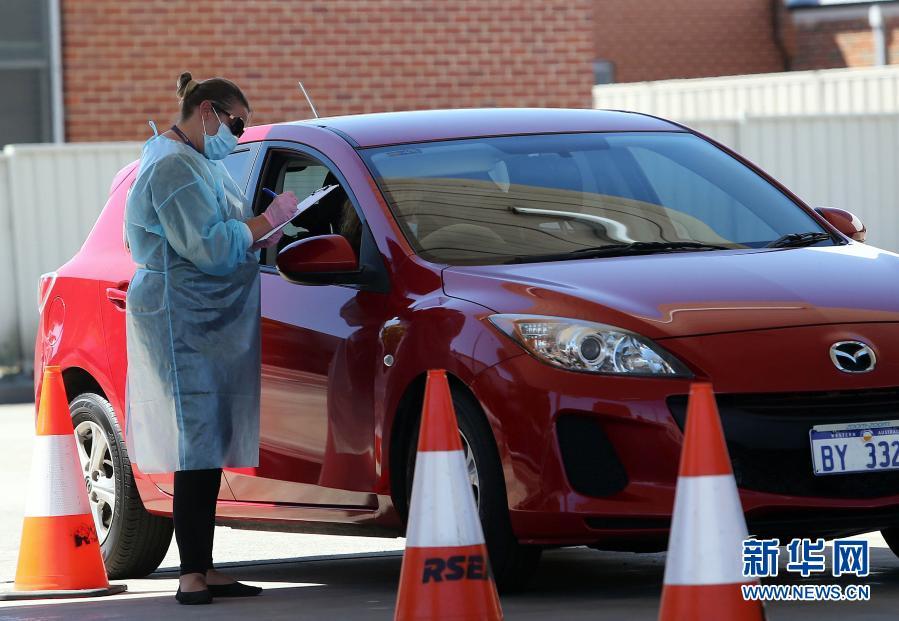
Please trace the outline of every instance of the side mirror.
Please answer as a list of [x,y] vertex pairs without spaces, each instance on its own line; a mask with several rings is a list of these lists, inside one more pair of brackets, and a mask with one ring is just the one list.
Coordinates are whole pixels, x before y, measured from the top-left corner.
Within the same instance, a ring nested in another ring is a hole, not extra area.
[[850,212],[841,209],[821,207],[815,210],[840,232],[854,240],[860,242],[864,242],[866,238],[867,230],[865,226],[859,218]]
[[358,259],[348,241],[341,235],[330,234],[306,238],[292,243],[279,252],[277,262],[278,271],[288,280],[302,284],[331,284],[336,276],[342,276],[359,271]]

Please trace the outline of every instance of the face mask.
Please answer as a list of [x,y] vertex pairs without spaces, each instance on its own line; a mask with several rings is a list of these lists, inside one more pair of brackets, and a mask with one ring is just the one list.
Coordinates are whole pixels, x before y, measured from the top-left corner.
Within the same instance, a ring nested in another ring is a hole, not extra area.
[[[223,159],[232,152],[238,142],[238,138],[231,132],[230,128],[219,120],[219,125],[217,133],[211,136],[206,134],[205,121],[203,117],[204,139],[204,156],[211,160],[219,160]],[[213,111],[218,119],[218,114],[213,107]]]

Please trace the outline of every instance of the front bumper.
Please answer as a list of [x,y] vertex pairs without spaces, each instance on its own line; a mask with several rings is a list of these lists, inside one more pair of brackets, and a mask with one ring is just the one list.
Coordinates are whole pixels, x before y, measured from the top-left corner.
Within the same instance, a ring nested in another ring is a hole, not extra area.
[[[647,550],[664,549],[671,516],[682,438],[683,411],[690,382],[680,379],[610,377],[560,370],[523,353],[483,372],[472,386],[494,429],[503,464],[513,528],[523,543],[550,545],[590,544],[612,549]],[[765,383],[754,377],[746,393],[719,394],[720,410],[751,534],[759,536],[790,538],[794,536],[843,536],[899,524],[899,473],[885,473],[813,477],[807,433],[811,425],[846,420],[882,420],[899,418],[899,388],[880,389],[862,384],[882,381],[883,377],[849,378],[858,385],[836,391],[827,390],[828,378],[813,382],[800,370],[794,376],[816,394],[798,412],[801,395],[751,392]],[[593,469],[594,478],[580,476],[573,470],[560,420],[590,421],[567,436],[581,439],[574,467]],[[746,405],[752,397],[782,406],[776,417],[769,408],[766,418]],[[590,438],[589,423],[600,429],[608,447]],[[722,377],[721,384],[734,389],[741,384],[733,375]],[[822,413],[816,402],[830,404],[830,414]],[[720,377],[697,370],[697,379]],[[624,475],[622,480],[612,461],[618,462]],[[594,488],[584,486],[591,480],[601,482]],[[664,345],[678,353],[670,340]],[[776,452],[765,455],[766,445]]]
[[[899,471],[882,471],[866,473],[814,476],[808,432],[814,425],[893,420],[899,417],[899,388],[849,391],[718,395],[716,399],[737,484],[742,489],[792,496],[840,499],[870,499],[899,494]],[[680,429],[684,429],[687,401],[685,396],[668,397],[668,405]]]

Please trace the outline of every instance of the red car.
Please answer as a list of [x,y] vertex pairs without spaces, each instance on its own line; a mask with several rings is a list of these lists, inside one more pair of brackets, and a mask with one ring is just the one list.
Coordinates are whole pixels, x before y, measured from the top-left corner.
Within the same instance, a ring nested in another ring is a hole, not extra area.
[[[659,550],[666,545],[689,386],[693,380],[713,381],[750,531],[759,536],[837,536],[882,528],[891,546],[899,541],[899,310],[899,256],[865,245],[862,223],[843,210],[810,208],[766,174],[724,147],[679,125],[641,114],[587,110],[492,109],[390,113],[318,119],[250,128],[225,163],[261,212],[269,200],[262,187],[304,195],[327,183],[341,186],[289,226],[279,251],[262,254],[262,405],[259,467],[225,471],[219,496],[218,522],[239,528],[399,536],[404,530],[425,372],[440,367],[449,373],[471,479],[498,580],[504,587],[523,583],[546,547],[584,544],[604,549]],[[122,237],[123,208],[136,171],[134,163],[117,174],[102,215],[78,255],[39,284],[42,315],[34,363],[38,375],[46,364],[61,365],[107,567],[115,578],[154,571],[170,544],[172,476],[145,475],[130,463],[123,432],[125,401],[125,292],[134,269]]]

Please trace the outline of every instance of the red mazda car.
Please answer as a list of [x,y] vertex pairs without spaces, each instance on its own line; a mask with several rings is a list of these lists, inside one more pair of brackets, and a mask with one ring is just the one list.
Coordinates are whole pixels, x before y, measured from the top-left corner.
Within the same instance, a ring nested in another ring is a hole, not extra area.
[[[331,182],[341,187],[290,224],[278,250],[262,253],[262,411],[259,467],[225,471],[216,519],[238,528],[392,536],[403,535],[426,370],[448,370],[469,472],[497,579],[504,587],[523,583],[545,547],[575,545],[624,550],[663,550],[669,525],[689,386],[695,379],[713,382],[750,532],[760,536],[839,536],[882,528],[890,545],[899,542],[899,342],[899,256],[863,244],[865,229],[849,212],[811,208],[759,169],[712,140],[668,121],[633,113],[587,110],[492,109],[390,113],[317,119],[250,128],[225,164],[260,212],[270,201],[263,187],[304,195]],[[116,175],[105,209],[79,253],[57,271],[42,277],[35,368],[62,366],[86,482],[109,573],[118,578],[154,571],[170,544],[172,476],[145,475],[129,462],[125,433],[125,296],[134,268],[121,234],[125,199],[137,171],[134,163]]]

